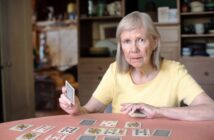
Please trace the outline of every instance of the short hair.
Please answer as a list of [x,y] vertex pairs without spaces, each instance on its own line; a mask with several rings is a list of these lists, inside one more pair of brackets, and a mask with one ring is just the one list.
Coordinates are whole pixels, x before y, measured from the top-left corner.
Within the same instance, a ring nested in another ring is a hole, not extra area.
[[120,37],[122,32],[127,30],[129,31],[142,28],[143,26],[146,30],[146,33],[148,37],[152,37],[156,40],[157,44],[156,42],[157,47],[156,48],[153,52],[151,57],[152,61],[152,63],[158,70],[160,67],[160,35],[151,18],[148,14],[141,12],[135,11],[127,15],[122,19],[118,25],[116,33],[117,45],[116,61],[118,69],[118,71],[122,73],[130,71],[129,70],[130,66],[125,59],[124,54],[121,48],[121,44]]

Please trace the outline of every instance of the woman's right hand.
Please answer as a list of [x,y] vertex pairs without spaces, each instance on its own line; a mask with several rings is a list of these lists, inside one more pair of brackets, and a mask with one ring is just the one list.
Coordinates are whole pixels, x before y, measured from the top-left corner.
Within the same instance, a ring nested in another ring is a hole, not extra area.
[[71,103],[71,101],[65,96],[66,92],[67,92],[65,87],[62,87],[62,93],[59,99],[59,104],[62,109],[69,114],[73,115],[77,115],[80,114],[80,106],[81,108],[80,103],[78,97],[75,96],[75,105]]

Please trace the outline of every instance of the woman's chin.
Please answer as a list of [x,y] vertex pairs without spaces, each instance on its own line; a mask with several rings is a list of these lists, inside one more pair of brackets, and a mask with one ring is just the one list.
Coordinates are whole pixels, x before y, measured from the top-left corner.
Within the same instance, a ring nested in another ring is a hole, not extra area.
[[136,68],[142,67],[143,65],[141,61],[141,63],[139,62],[131,62],[131,65]]

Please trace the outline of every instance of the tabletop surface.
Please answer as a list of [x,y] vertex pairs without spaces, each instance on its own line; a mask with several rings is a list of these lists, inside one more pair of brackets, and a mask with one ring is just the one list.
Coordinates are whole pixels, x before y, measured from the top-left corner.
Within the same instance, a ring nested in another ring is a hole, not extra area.
[[[45,117],[20,120],[2,123],[0,123],[0,139],[14,140],[19,136],[25,133],[32,132],[33,129],[42,125],[50,125],[55,127],[51,130],[38,136],[36,139],[41,140],[47,138],[49,135],[58,133],[59,130],[66,126],[77,127],[80,129],[74,133],[68,135],[66,138],[67,139],[75,140],[85,133],[88,128],[108,128],[106,127],[100,126],[101,122],[105,120],[108,121],[108,120],[113,121],[118,121],[115,128],[119,128],[126,129],[126,135],[121,137],[122,140],[137,140],[142,139],[157,140],[164,140],[168,139],[179,140],[187,140],[185,139],[194,140],[214,140],[214,121],[184,121],[165,119],[159,118],[161,119],[150,119],[136,118],[132,118],[126,115],[120,114],[100,113],[95,114],[91,114],[75,116],[67,115],[61,115]],[[132,132],[134,128],[125,128],[125,124],[128,122],[137,122],[141,123],[140,129],[146,128],[154,132],[154,130],[158,129],[171,130],[171,134],[169,137],[155,136],[140,137],[138,136],[132,136]],[[11,130],[12,127],[19,124],[29,124],[33,126],[23,131],[17,131]],[[97,121],[94,124],[89,126],[80,124],[81,120],[85,119],[92,119]],[[103,140],[106,135],[97,135],[97,140]]]

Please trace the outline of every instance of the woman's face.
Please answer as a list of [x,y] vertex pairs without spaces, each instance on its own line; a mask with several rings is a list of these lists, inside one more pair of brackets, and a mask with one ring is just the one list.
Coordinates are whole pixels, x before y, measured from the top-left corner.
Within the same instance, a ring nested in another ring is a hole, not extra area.
[[152,52],[155,48],[155,40],[151,37],[146,36],[146,32],[144,28],[139,29],[141,30],[127,30],[122,32],[120,38],[122,49],[124,53],[125,58],[128,63],[135,68],[141,68],[144,66],[148,65],[152,65],[151,58]]

